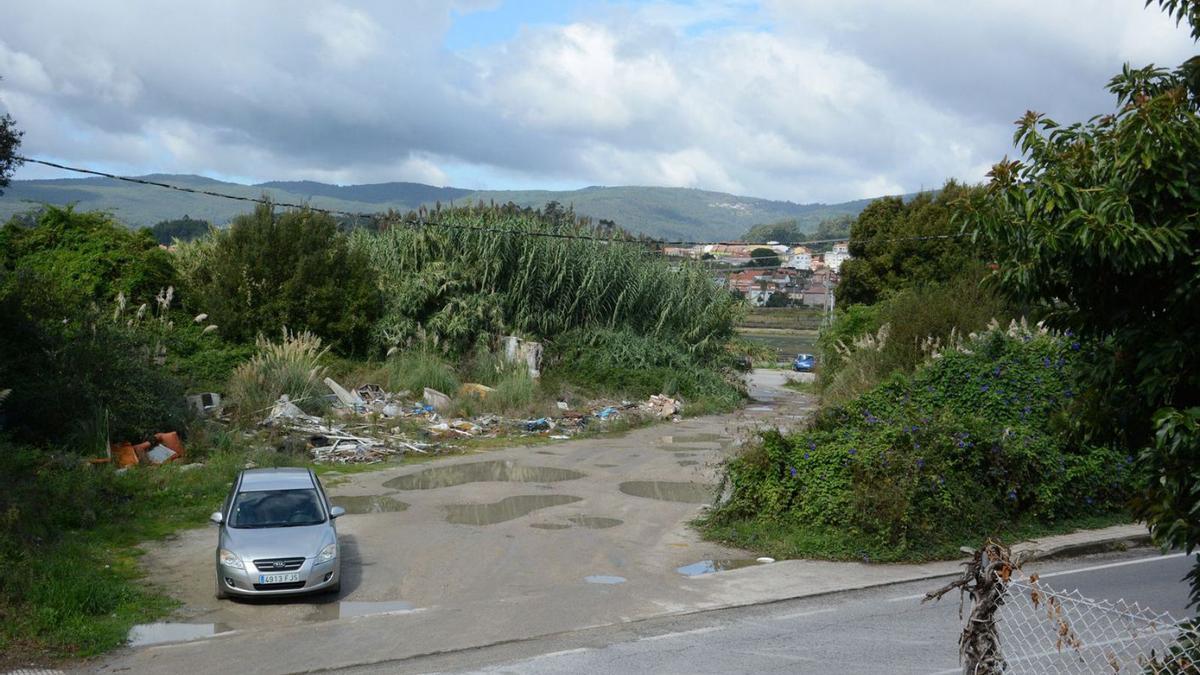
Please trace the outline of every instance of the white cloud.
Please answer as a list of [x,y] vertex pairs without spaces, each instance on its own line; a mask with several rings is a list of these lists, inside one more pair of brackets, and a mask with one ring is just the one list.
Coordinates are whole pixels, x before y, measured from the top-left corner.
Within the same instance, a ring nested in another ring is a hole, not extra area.
[[46,0],[7,7],[0,34],[0,109],[10,110],[26,134],[24,152],[139,171],[197,172],[262,179],[316,179],[342,183],[405,180],[539,185],[656,184],[723,190],[796,201],[831,201],[935,187],[948,177],[980,181],[988,165],[1010,151],[1011,121],[1031,107],[1071,122],[1112,107],[1103,85],[1125,60],[1176,65],[1196,50],[1184,31],[1154,9],[1126,0],[977,0],[971,2],[768,0],[762,8],[743,0],[585,5],[565,24],[525,27],[509,40],[471,50],[469,57],[448,51],[442,41],[457,13],[492,7],[497,0],[296,2],[283,11],[273,4],[215,0],[160,11],[152,0],[115,4]]

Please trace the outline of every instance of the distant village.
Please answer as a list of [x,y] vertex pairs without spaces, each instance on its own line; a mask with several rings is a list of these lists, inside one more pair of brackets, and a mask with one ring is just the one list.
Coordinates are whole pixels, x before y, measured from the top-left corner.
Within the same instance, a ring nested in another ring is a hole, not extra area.
[[[762,244],[739,243],[719,244],[705,244],[688,247],[666,247],[663,254],[673,258],[701,260],[711,264],[718,282],[741,294],[756,306],[811,306],[832,310],[834,302],[833,291],[837,284],[842,263],[850,258],[846,242],[834,243],[832,249],[824,253],[817,253],[803,245],[791,246],[773,241]],[[773,257],[764,257],[763,248],[775,252]]]

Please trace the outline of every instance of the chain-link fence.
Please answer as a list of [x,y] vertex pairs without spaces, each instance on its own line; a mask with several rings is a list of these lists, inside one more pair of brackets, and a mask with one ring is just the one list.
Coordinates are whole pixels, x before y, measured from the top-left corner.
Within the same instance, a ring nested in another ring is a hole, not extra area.
[[939,589],[927,594],[925,600],[939,600],[952,589],[960,592],[960,617],[965,620],[959,643],[964,675],[998,675],[1002,673],[1109,674],[1139,673],[1149,675],[1200,675],[1200,622],[1180,622],[1170,615],[1123,601],[1091,600],[1075,590],[1061,592],[1034,575],[1025,576],[1009,548],[991,540],[964,563],[964,574]]
[[995,617],[995,627],[1007,673],[1200,673],[1200,631],[1195,624],[1186,624],[1165,613],[1120,600],[1114,601],[1088,599],[1076,590],[1062,591],[1053,588],[1035,575],[1027,576],[1015,569],[1003,587],[1000,605]]

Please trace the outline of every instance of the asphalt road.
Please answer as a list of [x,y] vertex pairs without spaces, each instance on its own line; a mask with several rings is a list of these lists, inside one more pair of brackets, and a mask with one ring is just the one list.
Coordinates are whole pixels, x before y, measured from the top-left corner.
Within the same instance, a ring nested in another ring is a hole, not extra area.
[[[546,674],[555,673],[732,673],[753,672],[824,673],[959,673],[956,641],[960,629],[957,595],[949,595],[939,603],[920,604],[920,596],[941,584],[936,579],[792,601],[638,622],[621,626],[566,633],[544,638],[342,671],[354,673],[453,672]],[[1192,560],[1181,555],[1165,556],[1144,549],[1126,553],[1101,555],[1030,565],[1028,571],[1041,573],[1044,581],[1064,591],[1075,587],[1088,597],[1125,600],[1186,617],[1186,585],[1181,581]]]

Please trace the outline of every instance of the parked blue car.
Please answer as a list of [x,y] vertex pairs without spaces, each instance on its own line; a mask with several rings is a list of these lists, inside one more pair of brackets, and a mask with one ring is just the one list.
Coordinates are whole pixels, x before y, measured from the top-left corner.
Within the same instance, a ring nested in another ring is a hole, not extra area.
[[814,365],[814,356],[811,354],[802,353],[797,355],[792,364],[794,371],[803,372],[809,372],[813,371]]

